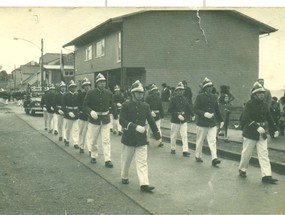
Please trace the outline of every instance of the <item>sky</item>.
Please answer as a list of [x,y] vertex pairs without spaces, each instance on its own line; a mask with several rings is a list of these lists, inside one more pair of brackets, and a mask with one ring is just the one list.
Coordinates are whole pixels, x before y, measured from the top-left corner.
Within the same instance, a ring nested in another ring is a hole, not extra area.
[[[66,47],[69,49],[62,49],[63,45],[108,19],[141,10],[150,9],[150,7],[144,7],[147,5],[157,9],[158,7],[168,9],[177,6],[189,9],[210,9],[214,6],[213,1],[201,0],[192,1],[188,0],[177,0],[174,6],[170,0],[164,0],[164,7],[147,0],[142,4],[133,0],[98,0],[96,5],[84,5],[72,6],[67,4],[63,5],[42,5],[33,3],[24,5],[19,4],[11,5],[4,5],[8,2],[0,0],[0,27],[1,31],[0,48],[0,69],[5,70],[9,73],[14,69],[33,60],[38,62],[40,55],[41,38],[43,38],[43,45],[44,53],[60,53],[61,49],[63,53],[69,53],[72,47]],[[264,78],[266,87],[272,90],[285,89],[285,81],[284,76],[285,60],[283,60],[285,45],[285,7],[274,6],[276,7],[270,7],[266,5],[262,7],[238,7],[232,3],[231,7],[223,7],[223,9],[234,9],[266,24],[278,29],[278,31],[267,36],[260,38],[260,66],[259,77]],[[15,41],[13,37],[22,38],[30,41],[30,43],[21,39]],[[10,3],[14,1],[16,0],[9,0]]]

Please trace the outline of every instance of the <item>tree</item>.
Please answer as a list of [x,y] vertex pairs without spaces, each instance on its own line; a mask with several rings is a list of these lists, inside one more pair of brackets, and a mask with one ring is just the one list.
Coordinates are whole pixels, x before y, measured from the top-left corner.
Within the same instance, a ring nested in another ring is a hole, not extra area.
[[3,69],[0,73],[0,81],[7,81],[8,79],[8,75],[6,71],[4,70]]

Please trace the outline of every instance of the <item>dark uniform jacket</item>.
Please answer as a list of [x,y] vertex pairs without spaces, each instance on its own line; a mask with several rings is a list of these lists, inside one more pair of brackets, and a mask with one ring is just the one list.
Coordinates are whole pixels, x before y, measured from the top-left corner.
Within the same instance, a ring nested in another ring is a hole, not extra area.
[[97,88],[88,91],[84,100],[83,107],[85,111],[89,116],[90,114],[90,113],[93,109],[98,115],[98,119],[94,120],[90,115],[89,121],[90,123],[99,125],[102,124],[106,124],[110,123],[109,107],[111,107],[114,119],[118,119],[118,116],[112,93],[108,90],[105,89],[101,91]]
[[147,145],[147,141],[146,132],[142,133],[140,133],[136,131],[136,126],[139,125],[144,127],[146,125],[146,121],[147,121],[152,131],[154,136],[157,140],[161,138],[161,137],[153,117],[152,117],[149,105],[147,103],[143,102],[134,102],[133,100],[129,100],[125,102],[124,102],[122,106],[120,117],[119,121],[124,130],[121,142],[126,145],[131,146],[137,147],[138,146]]
[[54,98],[53,105],[54,109],[57,114],[59,114],[59,112],[58,112],[60,109],[63,110],[62,107],[62,105],[64,93],[60,92],[58,93],[56,93]]
[[[194,106],[194,111],[196,115],[197,113],[197,120],[196,122],[197,126],[204,127],[213,127],[217,125],[218,123],[223,121],[223,119],[220,112],[217,100],[217,96],[214,94],[209,94],[209,95],[204,92],[204,93],[197,95]],[[211,113],[215,113],[213,117],[209,119],[204,116],[205,112]]]
[[55,113],[53,112],[55,111],[50,108],[53,107],[53,102],[55,95],[55,93],[49,92],[46,94],[46,104],[47,112],[50,113]]
[[163,110],[161,98],[157,95],[149,94],[145,100],[145,102],[149,104],[151,111],[154,111],[156,115],[154,118],[155,120],[156,121],[162,118],[164,118],[164,112]]
[[161,100],[164,102],[168,102],[170,98],[170,89],[167,87],[163,89],[161,93]]
[[[79,107],[78,98],[78,93],[74,93],[68,92],[64,94],[62,102],[62,109],[64,112],[64,118],[72,120],[77,120],[78,118],[78,105]],[[73,112],[75,116],[76,117],[72,118],[69,116],[69,112]]]
[[83,104],[86,94],[86,92],[84,91],[82,91],[78,93],[78,101],[79,107],[78,105],[79,111],[79,119],[84,121],[88,121],[89,115],[85,112],[83,108]]
[[242,113],[241,124],[243,131],[243,136],[249,139],[258,140],[260,135],[257,130],[259,126],[263,127],[265,130],[268,122],[268,126],[272,128],[272,130],[277,131],[278,129],[271,116],[270,112],[268,108],[268,104],[263,101],[253,98],[247,102]]
[[116,104],[118,103],[122,104],[125,100],[124,96],[121,94],[114,94],[113,98],[114,96],[114,101],[116,105],[118,115],[120,113],[121,107]]
[[[190,118],[190,115],[194,116],[194,114],[193,110],[191,106],[183,95],[179,96],[178,95],[171,98],[168,110],[171,115],[171,123],[175,123],[178,124],[187,122]],[[184,121],[179,120],[178,115],[182,115],[184,117]]]

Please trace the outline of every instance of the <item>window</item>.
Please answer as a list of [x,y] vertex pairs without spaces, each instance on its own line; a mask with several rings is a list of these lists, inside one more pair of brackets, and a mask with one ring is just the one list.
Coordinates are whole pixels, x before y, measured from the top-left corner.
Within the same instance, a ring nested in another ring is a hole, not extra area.
[[121,62],[121,32],[118,32],[117,35],[117,62]]
[[91,60],[92,58],[92,45],[88,46],[85,50],[85,61]]
[[74,76],[74,75],[73,71],[65,71],[65,74],[63,75],[68,76]]
[[96,43],[96,51],[95,56],[96,58],[100,57],[105,56],[105,39],[104,39],[100,40],[100,41]]

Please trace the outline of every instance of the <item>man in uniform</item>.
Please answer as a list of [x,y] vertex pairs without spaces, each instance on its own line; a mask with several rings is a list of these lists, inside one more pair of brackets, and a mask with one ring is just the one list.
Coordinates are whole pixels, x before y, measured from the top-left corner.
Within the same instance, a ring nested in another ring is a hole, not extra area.
[[53,103],[55,95],[55,88],[53,84],[51,84],[49,88],[49,92],[47,93],[46,100],[46,106],[48,118],[48,127],[49,133],[52,133],[54,130],[54,134],[57,135],[57,125],[55,125],[54,120],[54,112]]
[[203,162],[202,157],[202,149],[205,137],[207,137],[208,144],[211,152],[212,160],[212,166],[216,166],[222,162],[217,158],[216,138],[217,134],[217,123],[221,127],[223,127],[223,119],[220,112],[217,100],[217,96],[212,93],[213,88],[213,84],[211,80],[206,77],[201,85],[202,89],[202,93],[197,95],[194,106],[194,111],[197,115],[197,119],[196,123],[197,127],[196,142],[196,151],[195,156],[196,162]]
[[46,90],[45,91],[41,98],[41,100],[40,104],[43,110],[44,128],[45,126],[44,130],[45,130],[49,129],[47,128],[48,122],[48,117],[46,103],[46,97],[48,93],[49,89],[48,87],[44,89]]
[[[116,105],[118,115],[119,115],[121,108],[122,104],[125,100],[125,99],[122,93],[121,92],[120,86],[119,85],[115,85],[114,90],[114,101]],[[114,120],[113,123],[113,132],[115,135],[118,131],[118,135],[122,135],[122,130],[121,126],[118,121],[119,120]]]
[[169,86],[168,87],[166,83],[164,83],[160,86],[162,86],[161,97],[162,103],[163,105],[163,109],[167,111],[168,111],[168,107],[170,100],[171,96],[171,92]]
[[96,77],[95,85],[96,83],[96,88],[88,91],[84,100],[83,107],[87,114],[90,115],[88,129],[88,133],[93,135],[88,135],[90,139],[91,147],[91,163],[97,163],[98,151],[98,140],[99,134],[101,134],[103,150],[105,162],[105,166],[108,168],[113,168],[113,164],[111,161],[111,155],[110,132],[110,125],[111,127],[110,118],[109,107],[111,107],[113,116],[114,116],[114,120],[118,120],[118,116],[112,93],[106,89],[106,79],[100,72]]
[[123,135],[121,141],[123,143],[121,159],[121,176],[123,184],[129,184],[129,170],[131,162],[134,156],[135,156],[136,165],[140,186],[141,191],[146,192],[151,192],[155,188],[149,185],[148,171],[147,156],[147,143],[145,126],[147,121],[151,129],[156,140],[159,140],[161,137],[160,133],[151,114],[151,111],[147,103],[143,102],[144,90],[142,85],[138,80],[131,86],[131,99],[123,103],[120,116],[120,123],[124,129]]
[[[145,102],[149,104],[151,111],[151,113],[155,121],[161,135],[161,120],[164,116],[164,112],[161,99],[159,95],[158,89],[156,85],[154,84],[152,84],[150,88],[148,96],[146,97]],[[148,126],[147,133],[148,139],[150,136],[150,130]],[[159,147],[163,147],[163,144],[162,141],[159,145]]]
[[241,124],[243,131],[243,138],[244,136],[243,147],[239,168],[239,173],[241,177],[247,177],[246,173],[253,150],[256,146],[260,167],[261,167],[262,181],[263,183],[274,184],[279,180],[272,178],[271,173],[271,168],[270,161],[268,156],[267,141],[266,129],[267,125],[274,130],[274,137],[278,137],[279,134],[277,126],[274,122],[271,116],[266,103],[264,99],[265,90],[260,83],[256,82],[253,86],[251,93],[251,99],[246,104],[242,115]]
[[72,79],[69,83],[68,88],[68,92],[64,94],[63,98],[62,107],[62,108],[64,112],[64,117],[66,121],[66,129],[65,134],[66,132],[66,137],[65,146],[69,146],[70,141],[72,143],[75,149],[78,149],[78,138],[73,135],[74,130],[78,119],[78,105],[79,107],[78,100],[78,95],[76,91],[76,87],[77,87],[74,81]]
[[66,89],[66,85],[62,80],[59,85],[59,92],[55,94],[55,96],[53,104],[55,112],[57,115],[58,127],[59,141],[62,141],[64,136],[65,139],[65,137],[64,132],[65,134],[65,129],[63,125],[64,119],[64,113],[62,107],[63,97]]
[[183,152],[182,154],[185,158],[190,156],[188,145],[187,126],[187,121],[189,121],[191,115],[194,120],[194,115],[193,110],[191,106],[183,95],[184,91],[184,86],[181,81],[176,85],[175,92],[175,96],[171,98],[168,110],[171,115],[171,135],[170,133],[171,141],[171,154],[176,154],[176,143],[178,132],[180,132],[181,137],[183,146],[182,147]]
[[[85,97],[87,93],[91,88],[91,82],[86,78],[84,78],[82,82],[81,86],[83,90],[78,94],[78,98],[79,102],[78,101],[79,107],[79,123],[78,121],[79,127],[79,143],[80,153],[84,153],[84,147],[86,139],[86,135],[88,123],[88,117],[89,117],[83,109],[83,104]],[[87,143],[87,149],[89,150],[88,145]]]

